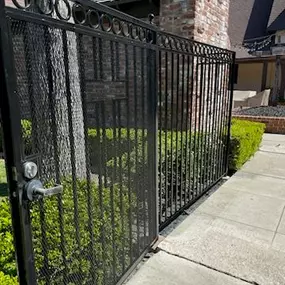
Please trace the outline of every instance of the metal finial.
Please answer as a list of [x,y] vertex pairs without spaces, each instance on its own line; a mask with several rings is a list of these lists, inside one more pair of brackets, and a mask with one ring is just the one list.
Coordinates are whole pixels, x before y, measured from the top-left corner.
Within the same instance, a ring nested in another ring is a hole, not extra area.
[[148,17],[150,24],[153,24],[153,19],[155,18],[154,14],[149,14]]

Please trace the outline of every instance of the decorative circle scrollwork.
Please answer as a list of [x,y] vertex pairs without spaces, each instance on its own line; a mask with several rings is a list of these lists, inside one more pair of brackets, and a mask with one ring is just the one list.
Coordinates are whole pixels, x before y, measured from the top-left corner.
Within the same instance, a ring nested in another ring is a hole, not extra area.
[[53,13],[55,4],[53,0],[44,1],[36,0],[35,3],[38,8],[40,12],[41,13],[45,15],[51,15]]
[[100,24],[103,31],[109,32],[112,28],[112,21],[110,17],[106,14],[102,14],[100,18]]
[[131,24],[130,25],[130,34],[132,39],[138,39],[138,27],[134,26]]
[[175,47],[175,43],[173,38],[171,37],[169,37],[169,47],[172,49],[176,48]]
[[130,33],[130,28],[127,22],[121,22],[121,27],[122,33],[125,37],[129,37]]
[[17,1],[19,0],[12,0],[13,4],[19,9],[26,9],[30,7],[31,5],[32,0],[31,2],[31,0],[23,1],[21,1],[26,3],[23,5],[22,5]]
[[122,29],[122,28],[120,20],[116,19],[118,18],[113,18],[112,23],[112,30],[114,34],[119,35],[121,33]]
[[[60,20],[63,20],[68,21],[71,17],[71,8],[69,3],[68,0],[56,0],[55,3],[55,10],[56,14]],[[60,3],[64,3],[65,5],[66,14],[65,16],[63,15],[61,10],[63,10],[60,7]]]
[[87,13],[87,17],[88,25],[92,28],[97,29],[99,27],[100,23],[100,16],[98,12],[94,10],[90,9]]
[[144,42],[146,39],[146,34],[144,28],[139,28],[138,35],[138,36],[140,40],[140,41]]
[[85,23],[87,19],[87,14],[85,8],[80,4],[77,3],[72,6],[72,12],[73,18],[75,23],[80,24],[82,24],[81,25]]

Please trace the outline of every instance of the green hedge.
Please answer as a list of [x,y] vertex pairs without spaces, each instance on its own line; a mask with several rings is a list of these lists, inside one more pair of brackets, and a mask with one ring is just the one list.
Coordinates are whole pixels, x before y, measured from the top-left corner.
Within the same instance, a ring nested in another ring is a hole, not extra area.
[[[130,215],[133,215],[136,198],[133,194],[129,196],[127,187],[115,184],[110,188],[104,188],[100,189],[96,183],[92,183],[88,189],[86,180],[76,180],[78,214],[77,218],[78,228],[78,233],[75,229],[74,211],[75,207],[73,195],[73,183],[71,178],[63,178],[61,182],[64,188],[61,200],[62,204],[62,215],[64,231],[64,242],[66,253],[65,257],[68,268],[67,274],[71,281],[67,284],[91,284],[90,269],[92,265],[90,258],[93,254],[95,263],[92,270],[96,277],[96,284],[105,284],[111,281],[113,267],[117,274],[114,278],[118,279],[124,272],[122,266],[124,260],[126,269],[130,264],[130,244],[134,241],[130,241]],[[48,273],[52,277],[48,284],[63,284],[63,272],[64,268],[61,248],[60,217],[57,197],[51,197],[41,202],[33,203],[31,207],[31,215],[36,267],[38,271],[39,284],[45,284],[44,275]],[[16,273],[12,235],[11,221],[8,198],[0,200],[0,272],[2,276],[13,281]],[[43,237],[45,237],[45,246],[50,267],[46,269],[43,253]],[[89,218],[88,210],[92,217],[92,224]],[[93,236],[93,244],[92,242],[90,232]],[[79,240],[75,237],[79,234]],[[48,186],[55,184],[51,182]],[[105,267],[105,274],[102,272]]]
[[[215,159],[218,154],[219,147],[223,147],[223,141],[213,137],[213,142],[211,136],[207,134],[199,133],[174,132],[172,135],[171,132],[161,132],[161,139],[159,138],[158,148],[159,164],[159,183],[161,183],[160,188],[163,198],[167,195],[170,197],[172,193],[174,199],[178,196],[184,199],[185,195],[189,195],[188,190],[192,189],[193,182],[198,187],[204,187],[209,184],[209,170],[214,178],[217,173],[219,161]],[[190,196],[186,196],[187,200]],[[187,165],[186,162],[186,155],[187,157]],[[171,189],[171,182],[173,186]]]
[[254,154],[257,151],[262,140],[262,137],[265,130],[265,124],[259,123],[242,120],[233,119],[232,123],[231,132],[230,150],[229,161],[229,168],[231,171],[235,171],[241,168],[245,162],[249,160]]
[[[92,252],[96,258],[96,272],[97,284],[104,284],[103,268],[106,268],[107,279],[111,279],[113,263],[113,242],[116,248],[115,257],[115,265],[118,276],[123,273],[122,262],[124,257],[126,266],[130,265],[129,256],[125,253],[130,252],[129,227],[129,217],[142,200],[144,191],[147,191],[146,179],[148,171],[147,161],[148,157],[147,130],[138,130],[121,128],[101,130],[92,129],[88,130],[88,142],[90,147],[92,172],[98,174],[99,165],[101,170],[106,169],[106,173],[102,173],[107,182],[101,190],[95,182],[91,184],[91,190],[88,197],[86,180],[76,180],[79,213],[78,218],[80,241],[79,247],[74,228],[74,217],[73,186],[71,178],[63,178],[64,193],[62,198],[64,231],[68,268],[67,274],[74,280],[74,284],[78,284],[77,276],[81,278],[80,284],[88,284],[90,276],[89,272],[91,263],[88,257]],[[159,173],[160,190],[163,196],[183,196],[191,183],[204,186],[209,183],[209,169],[214,177],[218,176],[219,162],[216,158],[220,151],[225,150],[226,137],[219,139],[208,134],[179,132],[161,132],[158,137],[158,147]],[[43,203],[36,203],[32,205],[31,216],[32,220],[37,268],[43,273],[45,269],[42,251],[42,232],[45,227],[50,272],[55,274],[49,284],[62,284],[62,279],[63,261],[60,248],[60,230],[58,206],[58,201],[56,197],[51,197]],[[231,153],[230,165],[231,169],[240,167],[258,148],[264,129],[263,125],[249,122],[233,120],[232,126]],[[12,243],[11,222],[8,204],[8,199],[3,199],[0,203],[0,238],[5,241],[0,248],[0,278],[12,278],[10,282],[15,282],[16,270],[14,262],[14,253]],[[25,132],[24,138],[27,150],[31,148],[31,124],[23,121]],[[92,209],[93,223],[92,227],[95,243],[91,246],[90,232],[88,214],[88,205],[93,205]],[[133,193],[138,193],[137,197],[132,195],[130,203],[128,192],[129,184]],[[45,216],[45,226],[41,227],[40,219]],[[185,162],[186,154],[188,158],[188,166]],[[112,222],[116,225],[113,233]],[[103,213],[97,205],[102,205]],[[112,204],[115,210],[112,217]],[[171,178],[174,186],[171,190]],[[121,169],[120,173],[113,168]],[[116,172],[116,177],[111,176]]]

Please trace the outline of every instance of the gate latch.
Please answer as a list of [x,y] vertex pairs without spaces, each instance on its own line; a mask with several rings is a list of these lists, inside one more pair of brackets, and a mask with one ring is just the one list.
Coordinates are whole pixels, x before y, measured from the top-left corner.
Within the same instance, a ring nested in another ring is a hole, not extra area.
[[30,180],[25,186],[25,193],[28,200],[32,201],[36,201],[42,199],[42,198],[51,196],[62,193],[63,191],[63,186],[61,185],[57,185],[53,187],[48,188],[44,188],[43,184],[38,180]]

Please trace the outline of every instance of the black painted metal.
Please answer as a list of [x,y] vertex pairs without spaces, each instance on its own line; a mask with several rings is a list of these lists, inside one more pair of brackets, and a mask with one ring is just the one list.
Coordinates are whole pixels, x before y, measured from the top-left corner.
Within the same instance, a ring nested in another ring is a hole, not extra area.
[[224,49],[188,40],[177,36],[158,31],[159,75],[159,127],[158,131],[159,137],[159,211],[159,224],[161,230],[166,226],[183,211],[192,204],[215,184],[227,173],[227,161],[230,131],[231,105],[232,97],[231,93],[233,88],[229,68],[234,64],[234,53]]
[[[84,0],[61,0],[44,2],[32,1],[23,7],[22,1],[13,0],[14,7],[5,7],[5,1],[1,0],[1,60],[2,96],[1,107],[4,134],[6,149],[6,159],[20,284],[116,284],[122,281],[158,236],[158,230],[163,228],[213,186],[227,171],[227,159],[229,140],[232,85],[230,73],[234,63],[234,54],[230,51],[192,41],[163,32],[153,25],[145,23],[92,1]],[[28,202],[21,195],[26,182],[22,175],[22,162],[32,159],[39,165],[39,178],[47,188],[55,184],[62,184],[64,189],[62,194],[37,202]],[[30,125],[30,133],[21,134],[22,125]]]

